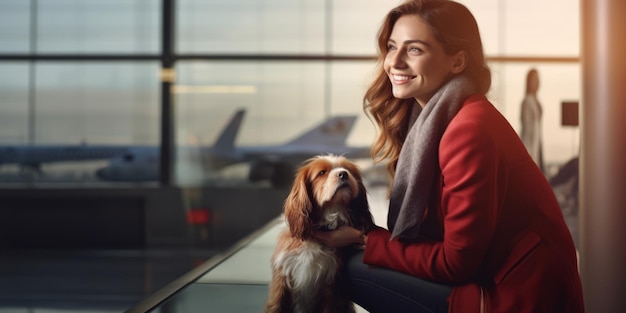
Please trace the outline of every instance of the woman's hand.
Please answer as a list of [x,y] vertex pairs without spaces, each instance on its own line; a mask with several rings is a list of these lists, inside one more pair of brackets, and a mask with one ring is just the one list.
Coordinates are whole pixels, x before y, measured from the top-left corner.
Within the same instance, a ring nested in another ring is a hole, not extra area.
[[363,245],[365,244],[365,235],[359,230],[349,226],[342,226],[333,231],[318,231],[320,230],[314,232],[314,237],[323,244],[329,247],[338,248],[343,247],[354,244]]

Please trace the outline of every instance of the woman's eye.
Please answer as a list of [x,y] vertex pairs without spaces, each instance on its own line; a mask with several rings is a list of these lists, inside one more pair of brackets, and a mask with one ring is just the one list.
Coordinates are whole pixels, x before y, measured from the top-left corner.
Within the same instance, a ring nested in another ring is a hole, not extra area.
[[388,45],[387,48],[388,51],[396,50],[395,46],[391,45]]
[[414,53],[420,53],[423,51],[419,48],[415,47],[411,47],[409,50],[409,52]]

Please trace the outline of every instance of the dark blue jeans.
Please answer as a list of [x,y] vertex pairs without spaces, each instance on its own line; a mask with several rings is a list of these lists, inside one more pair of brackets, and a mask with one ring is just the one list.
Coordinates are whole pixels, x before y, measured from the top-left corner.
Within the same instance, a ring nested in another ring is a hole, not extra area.
[[434,283],[413,276],[387,269],[368,266],[362,263],[363,250],[354,250],[349,255],[345,270],[353,302],[357,304],[371,313],[386,312],[410,312],[414,313],[423,312],[433,313],[448,312],[448,298],[452,290],[451,286]]

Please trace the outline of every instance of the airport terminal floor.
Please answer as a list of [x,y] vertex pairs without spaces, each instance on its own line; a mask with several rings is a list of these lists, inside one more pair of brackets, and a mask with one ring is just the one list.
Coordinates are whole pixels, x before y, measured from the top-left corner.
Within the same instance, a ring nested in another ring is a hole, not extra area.
[[175,250],[35,250],[4,252],[0,260],[0,313],[70,313],[106,313],[123,312],[129,308],[212,257],[216,254],[209,251]]
[[[180,313],[203,312],[262,312],[268,290],[267,286],[271,278],[270,259],[275,247],[276,237],[281,229],[285,227],[282,218],[278,217],[250,236],[242,241],[231,250],[208,261],[195,271],[190,273],[173,284],[172,290],[178,290],[170,296],[164,299],[163,296],[169,292],[150,298],[130,309],[127,313],[150,312],[173,312]],[[357,313],[368,312],[356,305]]]
[[[66,313],[83,312],[87,313],[140,312],[179,313],[212,312],[261,312],[267,295],[267,286],[271,275],[269,261],[274,248],[276,235],[284,224],[282,218],[278,216],[227,249],[222,251],[188,250],[133,251],[129,250],[109,251],[15,251],[0,258],[0,313]],[[367,188],[371,208],[376,224],[386,225],[386,188]],[[564,210],[567,221],[573,228],[576,224],[576,213]],[[358,313],[367,311],[357,306]]]
[[[215,251],[195,249],[149,250],[76,250],[64,249],[0,251],[0,313],[79,313],[150,312],[259,312],[265,300],[270,268],[270,256],[274,249],[275,235],[281,225],[277,216],[267,224],[249,234],[232,246]],[[372,187],[370,193],[373,208],[384,206],[375,204],[376,199],[384,199],[384,187],[378,192]]]

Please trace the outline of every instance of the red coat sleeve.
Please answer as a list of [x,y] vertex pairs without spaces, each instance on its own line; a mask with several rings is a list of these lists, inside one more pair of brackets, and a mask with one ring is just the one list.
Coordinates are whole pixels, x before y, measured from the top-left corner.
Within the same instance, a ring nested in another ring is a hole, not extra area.
[[440,143],[439,158],[441,169],[441,189],[434,192],[441,192],[439,208],[444,234],[442,241],[423,241],[411,243],[403,243],[396,240],[390,241],[389,231],[378,229],[369,234],[363,261],[368,264],[392,269],[430,280],[448,283],[462,283],[474,278],[485,256],[496,228],[496,223],[502,200],[498,196],[506,184],[506,171],[502,170],[499,146],[492,135],[494,130],[489,128],[488,121],[481,120],[480,115],[474,114],[471,108],[464,107],[450,123],[444,134]]

